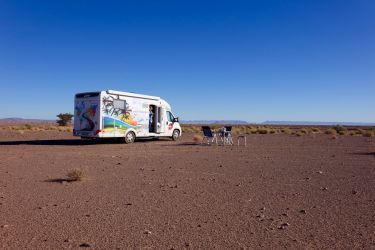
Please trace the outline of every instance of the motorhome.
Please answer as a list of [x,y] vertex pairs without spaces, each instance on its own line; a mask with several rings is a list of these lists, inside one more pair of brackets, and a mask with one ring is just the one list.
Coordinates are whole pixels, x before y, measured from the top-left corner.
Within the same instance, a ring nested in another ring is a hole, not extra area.
[[178,119],[172,112],[171,107],[167,102],[159,97],[111,90],[104,91],[79,93],[75,95],[74,108],[74,126],[73,135],[78,136],[84,139],[95,138],[123,138],[126,143],[132,143],[137,138],[151,138],[168,137],[176,141],[181,136],[182,132]]

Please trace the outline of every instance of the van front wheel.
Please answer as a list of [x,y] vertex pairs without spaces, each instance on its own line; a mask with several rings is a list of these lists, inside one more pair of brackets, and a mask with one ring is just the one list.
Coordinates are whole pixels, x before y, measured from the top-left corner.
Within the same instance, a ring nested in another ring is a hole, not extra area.
[[126,144],[133,143],[135,141],[135,137],[136,137],[134,132],[131,131],[129,132],[125,135],[125,142]]
[[172,140],[174,140],[174,141],[178,140],[179,136],[180,138],[180,134],[179,130],[175,129],[177,130],[174,130],[172,136]]

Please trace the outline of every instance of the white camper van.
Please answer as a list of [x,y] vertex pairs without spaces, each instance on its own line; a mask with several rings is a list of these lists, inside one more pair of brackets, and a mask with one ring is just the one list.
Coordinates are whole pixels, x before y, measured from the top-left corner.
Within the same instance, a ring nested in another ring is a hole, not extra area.
[[83,138],[124,138],[126,143],[130,143],[134,142],[135,138],[146,138],[169,137],[176,141],[181,136],[182,130],[177,118],[172,114],[170,105],[164,100],[159,97],[111,90],[106,91],[79,93],[75,95],[74,128],[73,135]]

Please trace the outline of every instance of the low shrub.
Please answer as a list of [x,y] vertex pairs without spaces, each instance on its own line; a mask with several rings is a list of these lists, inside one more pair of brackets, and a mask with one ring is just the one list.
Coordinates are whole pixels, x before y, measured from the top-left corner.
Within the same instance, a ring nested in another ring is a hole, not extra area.
[[299,137],[300,137],[304,135],[305,134],[300,131],[299,131],[294,134]]
[[362,135],[365,137],[373,137],[374,135],[375,134],[371,131],[365,131]]
[[307,134],[308,134],[309,131],[305,128],[304,128],[300,130],[300,133]]
[[24,127],[25,129],[30,130],[31,130],[33,126],[30,124],[25,124]]
[[269,130],[265,128],[260,128],[256,131],[260,134],[268,134],[269,132]]
[[322,131],[318,128],[312,128],[312,132],[315,133],[319,133]]
[[196,134],[193,136],[193,141],[197,143],[201,143],[203,140],[203,136]]
[[69,171],[68,170],[67,176],[69,181],[81,181],[83,178],[83,171],[79,169],[73,169]]
[[336,135],[337,133],[335,129],[329,129],[325,131],[325,134],[330,135]]
[[283,128],[279,131],[281,131],[281,133],[288,134],[292,134],[292,131],[288,128]]
[[346,135],[347,132],[343,130],[341,130],[337,133],[340,135]]
[[338,133],[347,131],[347,128],[343,126],[339,125],[335,126],[332,128]]

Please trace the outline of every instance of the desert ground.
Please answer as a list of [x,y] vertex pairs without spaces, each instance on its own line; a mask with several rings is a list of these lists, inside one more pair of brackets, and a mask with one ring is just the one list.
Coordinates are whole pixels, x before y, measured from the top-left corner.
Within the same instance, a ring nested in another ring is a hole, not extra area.
[[[334,138],[327,134],[308,134],[301,136],[289,134],[247,134],[247,146],[207,146],[193,143],[193,133],[184,133],[179,141],[163,140],[139,141],[133,144],[110,141],[102,142],[82,141],[63,131],[21,131],[2,129],[0,135],[0,249],[266,249],[375,249],[375,137],[351,136],[345,135]],[[71,181],[66,174],[73,169],[83,170],[82,181]]]

